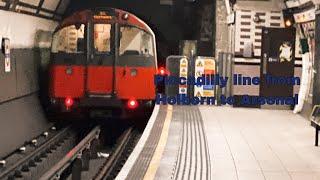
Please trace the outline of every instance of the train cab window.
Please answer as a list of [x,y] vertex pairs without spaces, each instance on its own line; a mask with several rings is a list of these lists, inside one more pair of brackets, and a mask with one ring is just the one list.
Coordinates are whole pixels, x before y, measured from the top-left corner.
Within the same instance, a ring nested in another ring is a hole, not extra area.
[[111,24],[95,24],[94,27],[94,43],[95,51],[98,53],[110,53],[111,49],[111,44],[110,46],[111,40],[110,42],[111,36]]
[[64,52],[65,53],[83,53],[85,50],[85,27],[84,23],[79,25],[73,25],[65,27],[56,32],[53,37],[52,46],[52,53]]
[[135,27],[126,26],[120,28],[121,34],[119,55],[135,55],[150,56],[154,56],[153,47],[153,43],[152,36],[146,32],[140,29]]

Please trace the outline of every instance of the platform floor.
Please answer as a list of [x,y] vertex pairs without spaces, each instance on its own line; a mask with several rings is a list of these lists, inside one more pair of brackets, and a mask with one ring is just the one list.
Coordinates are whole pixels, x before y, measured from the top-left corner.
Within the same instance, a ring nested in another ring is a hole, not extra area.
[[227,107],[200,107],[208,142],[211,161],[211,179],[216,180],[312,180],[320,180],[320,148],[314,146],[314,128],[311,127],[309,122],[304,119],[299,115],[295,115],[290,111],[284,111],[252,109],[243,109]]
[[144,137],[146,143],[138,149],[142,150],[132,154],[132,162],[128,161],[117,179],[161,179],[167,179],[182,180],[186,179],[231,180],[320,180],[320,147],[314,147],[314,129],[306,119],[287,110],[268,110],[225,107],[201,106],[161,106],[155,119],[148,124],[150,133]]

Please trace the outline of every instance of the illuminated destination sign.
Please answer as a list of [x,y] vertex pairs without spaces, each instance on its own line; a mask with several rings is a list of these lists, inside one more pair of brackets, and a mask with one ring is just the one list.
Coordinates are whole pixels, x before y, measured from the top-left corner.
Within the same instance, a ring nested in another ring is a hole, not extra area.
[[98,15],[94,15],[94,19],[105,20],[111,20],[112,18],[112,16],[104,16]]
[[100,12],[98,13],[100,14],[94,15],[94,19],[103,20],[110,20],[114,17],[107,15],[107,13],[102,11]]

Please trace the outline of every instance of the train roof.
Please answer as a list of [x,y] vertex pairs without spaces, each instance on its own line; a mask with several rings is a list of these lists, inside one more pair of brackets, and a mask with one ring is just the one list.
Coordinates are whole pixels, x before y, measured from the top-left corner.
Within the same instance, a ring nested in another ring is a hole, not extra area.
[[148,32],[152,33],[152,31],[150,27],[143,21],[133,14],[119,9],[113,8],[97,8],[95,9],[89,9],[75,12],[70,16],[64,19],[57,28],[56,31],[64,27],[75,24],[86,24],[92,20],[93,20],[94,23],[113,23],[118,22],[119,24],[136,26],[137,27],[142,29]]

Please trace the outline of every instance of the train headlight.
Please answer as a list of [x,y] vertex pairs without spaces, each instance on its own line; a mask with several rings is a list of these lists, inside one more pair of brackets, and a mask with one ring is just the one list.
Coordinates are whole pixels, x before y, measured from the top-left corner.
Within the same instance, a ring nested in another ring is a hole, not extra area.
[[70,75],[74,72],[73,71],[72,67],[67,67],[66,70],[66,74]]
[[50,100],[52,104],[56,104],[57,100],[55,98],[51,98]]
[[130,14],[126,13],[122,15],[122,19],[124,20],[128,20],[129,19],[129,15]]
[[136,69],[131,69],[130,75],[133,76],[137,76],[137,72],[138,73]]

